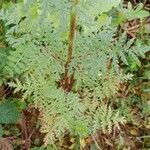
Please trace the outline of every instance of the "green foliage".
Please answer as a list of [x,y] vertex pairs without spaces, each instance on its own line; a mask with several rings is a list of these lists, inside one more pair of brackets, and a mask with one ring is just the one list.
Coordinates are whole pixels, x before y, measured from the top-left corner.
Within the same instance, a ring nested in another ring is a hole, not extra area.
[[23,103],[21,101],[15,100],[4,100],[0,102],[0,137],[2,137],[4,133],[4,129],[2,125],[7,125],[14,124],[20,119],[21,115],[20,112],[26,107],[23,107]]
[[[46,133],[45,140],[45,144],[53,143],[58,139],[64,138],[64,133],[68,132],[73,135],[79,137],[85,137],[99,130],[105,133],[110,133],[128,120],[128,115],[114,108],[110,105],[105,105],[105,101],[109,103],[116,99],[120,84],[125,83],[132,79],[131,73],[126,74],[122,71],[120,63],[129,67],[133,62],[140,67],[141,65],[140,58],[145,58],[145,53],[149,51],[149,45],[135,39],[127,39],[125,33],[121,34],[117,32],[117,28],[113,28],[109,25],[111,20],[103,14],[111,10],[111,8],[119,5],[120,0],[108,1],[98,0],[80,1],[74,0],[70,1],[66,0],[55,0],[50,1],[44,0],[24,0],[23,2],[11,5],[9,9],[0,11],[0,18],[5,23],[6,31],[6,40],[12,48],[9,52],[7,57],[6,64],[3,70],[8,76],[16,78],[9,83],[11,87],[15,88],[15,92],[23,92],[22,99],[26,100],[40,110],[41,114],[41,132]],[[77,13],[77,29],[75,29],[76,35],[73,46],[74,50],[73,55],[68,65],[65,61],[68,55],[67,51],[70,40],[67,41],[70,28],[69,23],[70,9]],[[12,103],[3,103],[0,108],[3,113],[1,123],[14,123],[18,118],[18,114]],[[69,92],[63,88],[63,78],[66,74],[67,69],[67,77],[73,75],[74,79],[73,86]],[[131,14],[134,13],[134,19],[142,12],[140,5],[133,12],[127,13],[126,19],[131,19]],[[104,15],[104,22],[100,25],[100,21]],[[4,117],[6,114],[13,115],[9,117]],[[144,10],[144,18],[147,14]]]
[[7,124],[16,123],[16,121],[20,118],[20,114],[15,105],[7,101],[5,102],[1,102],[0,107],[0,123],[3,124]]
[[98,109],[95,115],[94,116],[94,123],[93,128],[94,126],[94,131],[100,130],[98,129],[101,128],[104,133],[113,133],[111,132],[117,128],[119,131],[120,129],[119,123],[120,124],[125,124],[126,120],[124,117],[120,116],[119,111],[114,111],[109,105],[109,107],[105,104],[106,105],[101,105]]
[[136,9],[134,9],[133,10],[132,5],[129,1],[128,5],[128,9],[121,9],[120,12],[121,12],[124,17],[125,15],[125,19],[128,20],[138,19],[142,19],[149,16],[150,15],[148,11],[144,10],[143,9],[143,4],[141,3],[138,5]]
[[134,19],[139,19],[141,20],[149,16],[150,14],[148,11],[144,10],[143,9],[143,5],[144,4],[140,3],[135,7],[137,8],[133,8],[131,3],[129,1],[126,9],[125,7],[124,9],[123,4],[118,7],[117,10],[119,15],[117,16],[115,16],[114,20],[114,24],[117,25],[122,25],[124,22],[133,20]]

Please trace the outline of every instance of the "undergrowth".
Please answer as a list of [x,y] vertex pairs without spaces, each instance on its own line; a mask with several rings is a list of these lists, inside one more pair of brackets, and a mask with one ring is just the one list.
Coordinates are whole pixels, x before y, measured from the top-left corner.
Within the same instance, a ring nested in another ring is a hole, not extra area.
[[[1,71],[0,76],[2,77],[1,84],[5,84],[14,89],[14,93],[19,93],[19,98],[26,102],[28,106],[32,105],[36,109],[38,109],[40,113],[38,122],[40,127],[40,132],[44,134],[44,146],[51,150],[51,146],[61,148],[61,141],[67,136],[75,138],[72,149],[84,149],[86,146],[86,138],[91,137],[94,142],[97,149],[101,147],[103,149],[132,148],[132,145],[127,146],[125,136],[125,127],[131,124],[139,127],[141,122],[137,121],[136,110],[140,111],[139,118],[148,121],[145,115],[149,116],[150,113],[147,100],[143,100],[143,96],[139,95],[133,87],[137,86],[134,82],[137,77],[136,73],[149,65],[142,60],[148,59],[149,47],[150,43],[147,37],[143,39],[144,35],[149,36],[149,33],[142,32],[143,36],[131,33],[128,33],[126,26],[128,21],[138,20],[142,25],[149,15],[148,11],[143,9],[144,5],[141,3],[134,8],[130,2],[126,6],[119,0],[110,1],[108,0],[54,0],[50,1],[44,0],[25,0],[17,3],[5,3],[0,12],[0,18],[2,22],[3,33],[5,37],[1,50],[0,59],[4,63],[0,64]],[[117,138],[114,145],[108,143],[104,146],[94,138],[98,133],[101,137],[106,136],[113,135],[114,139]],[[141,74],[149,81],[148,69],[144,69],[145,72]],[[0,111],[4,109],[5,103],[0,106]],[[145,90],[149,93],[149,88],[147,84]],[[137,132],[132,129],[130,134]],[[14,120],[15,120],[17,116],[13,114]]]

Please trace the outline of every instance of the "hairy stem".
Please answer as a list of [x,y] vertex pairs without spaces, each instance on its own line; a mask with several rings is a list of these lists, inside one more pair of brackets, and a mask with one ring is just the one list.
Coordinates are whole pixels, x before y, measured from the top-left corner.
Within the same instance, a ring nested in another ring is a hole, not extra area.
[[70,16],[70,27],[68,41],[68,51],[67,58],[65,66],[65,72],[64,76],[65,75],[61,82],[62,84],[63,89],[67,92],[71,91],[74,81],[74,73],[70,75],[69,74],[69,65],[72,59],[73,53],[74,42],[76,29],[76,21],[77,17],[76,8],[76,4],[71,7]]
[[69,92],[70,92],[73,86],[75,80],[74,79],[74,72],[71,74],[69,74],[69,65],[71,62],[73,55],[74,43],[76,30],[77,20],[77,14],[76,5],[78,4],[79,0],[72,0],[73,5],[72,6],[70,10],[70,26],[68,40],[68,51],[66,63],[64,67],[65,67],[65,73],[63,77],[62,75],[62,79],[60,81],[60,85],[63,87],[64,91]]
[[68,66],[71,61],[73,53],[74,40],[75,38],[76,26],[77,14],[75,9],[73,5],[70,12],[70,28],[68,40],[68,49],[67,60],[65,68],[66,66],[66,70],[68,70]]

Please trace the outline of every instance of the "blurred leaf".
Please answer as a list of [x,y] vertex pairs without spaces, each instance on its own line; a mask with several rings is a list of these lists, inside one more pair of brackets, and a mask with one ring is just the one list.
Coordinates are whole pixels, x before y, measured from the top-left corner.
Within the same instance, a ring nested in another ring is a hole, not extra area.
[[20,118],[20,114],[16,106],[8,101],[4,101],[6,102],[2,102],[0,105],[0,122],[1,124],[5,124],[16,123],[16,121]]
[[134,129],[133,128],[130,132],[131,135],[137,136],[138,134],[138,132]]
[[109,25],[111,22],[111,16],[110,18],[107,14],[103,14],[99,16],[97,22],[99,27],[106,26],[104,25]]
[[85,139],[84,138],[80,138],[80,144],[83,149],[86,145]]
[[3,129],[1,125],[0,126],[0,137],[2,137],[3,133]]

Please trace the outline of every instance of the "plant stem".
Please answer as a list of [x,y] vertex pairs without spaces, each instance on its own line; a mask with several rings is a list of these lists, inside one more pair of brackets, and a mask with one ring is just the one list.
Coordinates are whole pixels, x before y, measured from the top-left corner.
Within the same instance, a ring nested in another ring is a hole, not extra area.
[[67,58],[65,66],[65,72],[64,77],[61,81],[61,84],[64,90],[67,92],[71,91],[74,81],[74,71],[70,76],[69,73],[69,65],[72,59],[73,53],[74,42],[76,29],[77,14],[76,7],[77,2],[75,1],[72,7],[71,6],[70,15],[70,27],[68,39],[68,51]]
[[65,66],[66,70],[68,70],[68,66],[71,61],[73,53],[73,49],[75,36],[76,28],[76,24],[77,16],[76,9],[73,5],[71,8],[70,15],[70,28],[68,40],[68,48],[67,61]]

